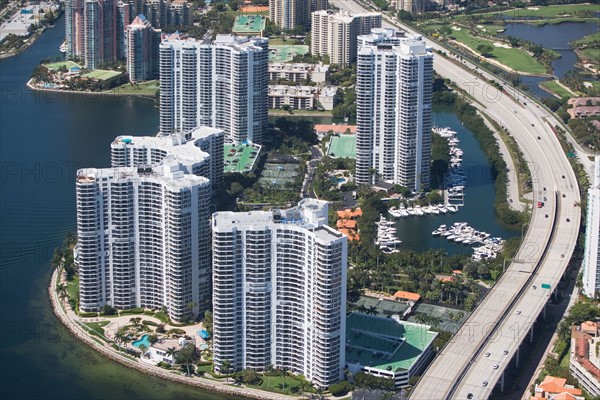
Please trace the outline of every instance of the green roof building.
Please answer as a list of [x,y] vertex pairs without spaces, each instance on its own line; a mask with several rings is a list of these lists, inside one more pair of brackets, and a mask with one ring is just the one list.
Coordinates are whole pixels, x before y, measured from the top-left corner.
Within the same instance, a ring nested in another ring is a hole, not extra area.
[[395,388],[407,387],[410,377],[419,374],[426,366],[433,355],[431,345],[438,332],[429,331],[430,327],[425,325],[396,320],[392,318],[385,318],[356,313],[352,313],[346,319],[346,366],[351,373],[366,372],[376,376],[394,380]]

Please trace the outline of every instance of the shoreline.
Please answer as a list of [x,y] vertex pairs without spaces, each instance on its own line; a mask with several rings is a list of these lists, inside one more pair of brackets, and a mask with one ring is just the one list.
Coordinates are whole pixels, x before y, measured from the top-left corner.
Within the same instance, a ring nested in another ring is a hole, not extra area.
[[237,387],[225,383],[214,381],[201,377],[187,377],[183,375],[179,375],[161,368],[142,363],[120,354],[103,343],[102,345],[98,342],[78,325],[77,322],[71,319],[61,303],[55,288],[57,281],[59,269],[55,269],[52,273],[48,288],[48,293],[50,300],[53,313],[62,325],[68,329],[72,336],[103,356],[112,360],[126,367],[133,368],[139,372],[170,381],[195,387],[199,387],[213,392],[253,399],[262,400],[295,399],[301,399],[302,397],[297,397],[280,394],[273,392],[263,391],[258,389]]
[[108,96],[135,97],[153,100],[155,96],[153,95],[142,94],[126,93],[121,93],[112,91],[92,92],[90,91],[86,92],[73,90],[61,89],[45,88],[41,88],[36,86],[32,83],[33,79],[32,77],[27,81],[26,86],[33,91],[59,93],[72,94],[81,95],[104,96]]
[[27,50],[28,48],[36,42],[49,27],[46,26],[38,30],[28,38],[26,42],[22,46],[17,49],[12,49],[7,52],[0,55],[0,60],[7,59],[11,57],[16,56]]

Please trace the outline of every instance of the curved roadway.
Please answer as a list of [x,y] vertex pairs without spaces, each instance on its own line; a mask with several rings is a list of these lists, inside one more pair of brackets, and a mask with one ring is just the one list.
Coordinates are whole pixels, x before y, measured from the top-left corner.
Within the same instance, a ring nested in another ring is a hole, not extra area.
[[[569,162],[551,128],[559,123],[532,100],[515,91],[516,100],[482,81],[468,69],[457,66],[455,62],[438,55],[434,59],[434,68],[439,75],[450,79],[474,97],[479,108],[509,131],[515,139],[529,164],[532,175],[534,204],[539,200],[545,203],[543,208],[534,208],[525,239],[516,257],[496,284],[453,338],[442,350],[423,375],[411,395],[413,400],[488,398],[524,338],[542,310],[565,270],[575,246],[579,229],[581,210],[575,203],[580,201],[578,183]],[[352,0],[331,1],[341,9],[355,13],[366,12],[364,8]],[[400,28],[411,33],[417,33],[394,21],[392,26],[387,16],[383,23],[384,27]],[[433,42],[426,41],[436,50],[448,51]],[[483,71],[487,79],[499,79]],[[467,68],[476,69],[472,64],[463,63]],[[543,289],[541,284],[547,284],[552,289]]]

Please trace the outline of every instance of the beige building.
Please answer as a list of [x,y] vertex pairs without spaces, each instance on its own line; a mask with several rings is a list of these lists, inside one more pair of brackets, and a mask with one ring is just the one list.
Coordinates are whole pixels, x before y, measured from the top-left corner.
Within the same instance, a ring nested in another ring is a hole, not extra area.
[[[412,13],[420,13],[425,12],[426,0],[394,0],[390,3],[398,10],[406,11]],[[441,2],[443,6],[443,0]]]
[[276,81],[280,79],[300,83],[303,81],[311,81],[317,83],[321,83],[325,82],[329,74],[329,65],[301,63],[269,63],[268,69],[269,77],[269,81]]
[[576,378],[580,385],[586,392],[595,397],[600,396],[600,356],[599,352],[600,344],[599,329],[597,322],[587,321],[578,326],[572,326],[570,361],[570,372]]
[[347,13],[340,12],[336,13],[330,10],[321,10],[312,13],[311,46],[311,54],[320,56],[329,55],[331,64],[336,64],[344,66],[348,65],[356,60],[357,48],[357,37],[360,35],[369,34],[372,28],[376,28],[381,27],[381,13],[368,13],[351,15]]
[[328,0],[269,0],[269,12],[270,20],[282,29],[288,30],[292,30],[300,26],[307,28],[310,28],[310,16],[311,12],[328,8]]

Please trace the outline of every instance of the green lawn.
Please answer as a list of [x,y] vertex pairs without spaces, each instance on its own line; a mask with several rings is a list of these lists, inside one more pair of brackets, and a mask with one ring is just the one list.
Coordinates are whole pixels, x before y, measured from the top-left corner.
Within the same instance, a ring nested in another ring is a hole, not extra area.
[[581,39],[572,42],[574,46],[585,45],[590,44],[596,42],[600,42],[600,32],[597,32],[586,36]]
[[69,282],[67,282],[67,292],[69,296],[70,299],[76,299],[77,294],[79,289],[79,276],[75,275],[77,276],[74,276],[73,280]]
[[493,35],[493,36],[505,30],[507,28],[503,25],[487,24],[481,24],[482,28],[477,27],[484,33],[489,35]]
[[110,323],[110,321],[102,321],[100,322],[84,323],[87,327],[99,333],[104,336],[105,336],[105,332],[103,328],[104,327]]
[[[520,72],[538,74],[546,73],[545,67],[533,57],[524,50],[517,48],[511,48],[495,47],[490,58],[508,67]],[[479,45],[484,44],[493,45],[493,41],[472,36],[464,27],[459,30],[453,30],[451,37],[464,44],[477,53],[476,49]]]
[[134,85],[130,83],[127,83],[121,86],[115,88],[110,91],[112,93],[122,94],[141,95],[146,95],[151,96],[155,95],[159,88],[159,80],[153,80],[151,81],[141,82]]
[[277,392],[280,393],[293,393],[289,390],[293,388],[298,388],[296,393],[300,394],[300,388],[301,382],[289,376],[285,377],[285,389],[283,386],[284,380],[282,376],[263,376],[261,385],[258,387],[264,390]]
[[65,66],[68,70],[74,67],[82,68],[82,66],[72,61],[58,61],[60,62],[48,63],[43,65],[51,71],[57,71],[61,66]]
[[558,24],[568,22],[597,22],[597,19],[592,17],[561,17],[559,18],[552,18],[536,20],[529,22],[533,25],[537,25],[539,26],[548,24],[552,25],[553,24]]
[[212,371],[213,366],[209,364],[210,365],[201,365],[196,367],[197,371],[208,373]]
[[[495,14],[504,14],[514,19],[519,19],[524,17],[528,18],[532,17],[547,18],[554,18],[558,16],[571,17],[576,17],[573,13],[585,11],[596,12],[598,11],[598,5],[590,4],[574,4],[570,5],[561,5],[541,6],[522,8],[517,8],[509,10],[478,14],[473,14],[476,16],[489,17]],[[460,18],[469,18],[472,16],[462,16]]]
[[418,25],[419,29],[427,33],[432,33],[437,31],[442,27],[447,25],[439,24],[424,24],[422,25]]
[[123,72],[118,71],[106,70],[101,70],[97,69],[99,70],[94,70],[86,74],[82,75],[82,77],[91,79],[102,80],[106,80],[117,76],[122,74]]
[[595,63],[600,63],[600,49],[598,48],[587,48],[580,51],[580,55],[584,58],[590,60]]
[[573,94],[567,90],[561,85],[558,82],[554,81],[545,81],[540,84],[540,86],[544,88],[549,90],[551,93],[555,93],[557,96],[561,98],[566,97],[573,97]]

